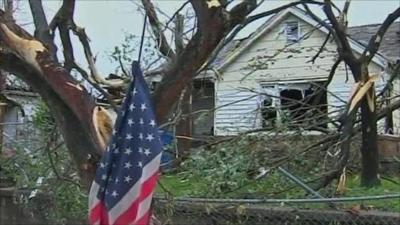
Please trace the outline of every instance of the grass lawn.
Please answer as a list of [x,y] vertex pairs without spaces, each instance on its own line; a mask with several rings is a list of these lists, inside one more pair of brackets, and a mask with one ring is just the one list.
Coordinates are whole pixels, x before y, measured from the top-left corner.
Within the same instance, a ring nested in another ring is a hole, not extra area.
[[[205,180],[200,177],[188,177],[178,174],[166,174],[161,177],[160,181],[163,187],[175,197],[198,197],[221,198],[307,198],[307,193],[302,189],[291,182],[280,177],[272,175],[260,180],[251,182],[246,184],[240,188],[217,194],[211,189],[212,185],[205,183]],[[372,188],[364,188],[359,186],[360,180],[359,176],[352,176],[347,178],[346,187],[346,192],[339,196],[345,197],[366,196],[378,195],[395,194],[400,193],[400,177],[391,177],[396,183],[383,179],[380,186]],[[351,202],[343,204],[339,204],[340,207],[347,208],[361,208],[376,209],[388,211],[396,211],[400,212],[400,199],[391,199],[387,200],[377,200],[357,202]],[[337,185],[333,184],[320,192],[323,196],[332,196],[335,192]],[[323,208],[328,205],[320,203],[318,204],[296,205],[296,207],[307,208]],[[160,195],[165,192],[159,185],[157,191]]]

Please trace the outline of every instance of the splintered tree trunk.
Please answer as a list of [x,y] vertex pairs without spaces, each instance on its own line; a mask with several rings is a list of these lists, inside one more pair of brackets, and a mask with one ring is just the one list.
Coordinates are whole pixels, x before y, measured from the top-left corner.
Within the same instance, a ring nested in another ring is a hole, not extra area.
[[[370,187],[375,186],[380,184],[380,181],[378,177],[379,161],[378,149],[377,142],[377,122],[376,107],[376,103],[375,90],[373,85],[366,94],[361,101],[361,118],[362,140],[361,150],[362,164],[361,182],[361,186]],[[368,69],[368,65],[360,64],[360,69],[361,73],[359,74],[364,84],[370,79]]]
[[[361,186],[370,187],[375,186],[380,184],[380,181],[378,177],[379,162],[379,158],[377,142],[377,117],[375,111],[376,110],[372,111],[368,104],[368,100],[365,96],[361,104],[362,136],[362,147],[361,145],[362,162]],[[374,92],[372,88],[369,92]]]
[[6,70],[16,75],[30,85],[43,99],[49,107],[57,122],[72,157],[76,163],[83,185],[88,189],[94,177],[97,162],[104,147],[104,142],[99,134],[95,119],[101,110],[96,106],[94,101],[90,95],[66,70],[56,63],[53,62],[50,54],[43,44],[33,38],[25,31],[12,23],[7,25],[0,18],[0,38],[2,47],[7,47],[9,51],[0,51],[0,66]]
[[[57,122],[69,150],[78,167],[84,185],[88,188],[93,178],[98,161],[105,146],[107,135],[99,127],[111,127],[109,117],[103,115],[105,111],[96,106],[95,102],[87,91],[70,73],[70,68],[63,68],[55,58],[55,48],[51,47],[52,43],[42,43],[49,39],[47,32],[45,16],[41,8],[36,8],[40,4],[30,4],[36,25],[40,24],[45,26],[46,37],[42,36],[36,39],[13,21],[8,19],[6,13],[0,9],[0,67],[6,71],[16,75],[32,87],[43,99],[49,107]],[[190,2],[196,15],[197,20],[195,33],[169,69],[165,72],[161,83],[153,96],[157,121],[161,124],[168,121],[168,115],[182,92],[190,83],[224,37],[235,27],[245,21],[247,15],[255,9],[257,5],[255,0],[243,1],[229,10],[219,1],[210,2],[203,0],[191,0]],[[65,1],[57,17],[62,17],[58,28],[63,35],[69,32],[68,26],[73,19],[74,0]],[[153,26],[158,23],[152,10],[148,10],[149,20]],[[72,48],[68,37],[62,36],[63,48]],[[152,7],[145,4],[150,1],[143,1],[146,9]],[[159,45],[167,46],[165,41],[160,41]],[[164,48],[168,51],[162,53],[168,57],[169,48]],[[277,10],[268,11],[271,16]],[[39,1],[30,1],[30,3],[41,2]],[[159,32],[156,25],[155,32]],[[63,57],[70,60],[74,58]],[[107,118],[105,121],[99,118]]]

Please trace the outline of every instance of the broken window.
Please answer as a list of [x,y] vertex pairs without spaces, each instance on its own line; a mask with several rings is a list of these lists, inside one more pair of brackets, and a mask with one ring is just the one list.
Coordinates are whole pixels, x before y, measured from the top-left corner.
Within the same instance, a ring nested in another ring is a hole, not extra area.
[[270,86],[268,89],[263,88],[273,94],[274,98],[265,97],[261,109],[263,128],[272,128],[279,124],[294,129],[300,128],[309,130],[318,127],[327,127],[327,96],[325,91],[319,91],[318,87],[324,83],[316,83],[315,85],[308,83],[299,83],[295,84],[290,84]]
[[262,104],[262,108],[261,109],[263,121],[262,126],[264,128],[274,128],[276,124],[277,115],[277,111],[274,105],[273,104],[273,100],[271,97],[267,97],[263,100]]
[[260,102],[261,118],[261,122],[262,128],[266,129],[271,130],[278,124],[277,122],[278,116],[277,105],[277,101],[278,99],[276,98],[277,94],[277,90],[275,86],[275,85],[260,84],[263,91],[262,90],[263,94],[259,97],[261,97]]
[[287,22],[286,25],[285,29],[286,39],[287,43],[294,43],[298,41],[299,39],[299,25],[298,21],[290,21],[292,22]]
[[193,135],[197,136],[212,135],[213,133],[214,119],[214,115],[212,110],[215,108],[214,97],[214,84],[211,80],[207,79],[197,79],[193,81],[192,98],[192,112],[198,112],[193,115]]
[[280,92],[281,102],[281,122],[284,123],[290,123],[295,121],[301,113],[300,110],[302,106],[302,104],[303,94],[301,90],[293,89],[285,89]]
[[300,85],[295,89],[288,87],[288,89],[283,89],[280,91],[281,105],[281,110],[280,114],[282,123],[286,123],[289,127],[296,128],[311,129],[315,127],[327,127],[327,100],[325,91],[317,91],[319,85],[304,84]]

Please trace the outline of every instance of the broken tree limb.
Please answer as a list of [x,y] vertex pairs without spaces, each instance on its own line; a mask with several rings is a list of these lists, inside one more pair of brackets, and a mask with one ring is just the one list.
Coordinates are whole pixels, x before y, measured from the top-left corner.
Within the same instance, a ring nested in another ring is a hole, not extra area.
[[54,33],[50,33],[50,29],[47,20],[46,16],[43,9],[42,0],[29,0],[29,3],[32,14],[32,17],[36,28],[34,34],[35,38],[49,46],[49,50],[54,60],[58,62],[57,51],[57,47],[54,42]]
[[95,125],[98,121],[93,121],[93,115],[96,106],[93,98],[67,71],[55,62],[53,60],[48,50],[38,41],[28,34],[21,28],[14,24],[7,25],[3,23],[2,15],[0,10],[0,39],[2,48],[0,52],[0,67],[14,74],[29,84],[38,93],[39,93],[54,115],[73,158],[78,165],[78,170],[81,176],[83,184],[88,188],[93,178],[97,160],[100,158],[101,152],[104,146],[98,136]]
[[159,51],[165,56],[170,59],[174,59],[175,57],[175,53],[168,43],[168,42],[163,31],[162,32],[161,24],[155,11],[154,6],[150,0],[142,0],[142,3],[147,14],[151,28],[158,44]]
[[361,60],[366,62],[369,63],[375,55],[377,52],[383,40],[383,37],[390,26],[394,21],[400,17],[400,7],[396,8],[391,14],[388,15],[382,24],[377,31],[371,38],[369,41],[368,45],[365,49],[361,57]]
[[87,62],[89,66],[90,72],[91,78],[90,76],[91,81],[96,83],[99,84],[105,85],[109,87],[116,87],[114,88],[126,86],[125,85],[129,80],[123,81],[125,80],[119,81],[109,81],[103,78],[103,77],[98,71],[96,67],[93,54],[89,43],[89,39],[86,33],[84,28],[79,27],[74,23],[70,26],[73,31],[78,37],[82,45]]

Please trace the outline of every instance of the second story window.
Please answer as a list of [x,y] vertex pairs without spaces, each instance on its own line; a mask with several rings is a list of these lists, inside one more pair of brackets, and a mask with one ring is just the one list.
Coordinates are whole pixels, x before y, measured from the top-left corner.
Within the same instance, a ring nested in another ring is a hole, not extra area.
[[287,43],[294,43],[298,41],[300,36],[299,25],[298,21],[290,21],[292,22],[287,22],[286,25],[285,29],[286,39]]

